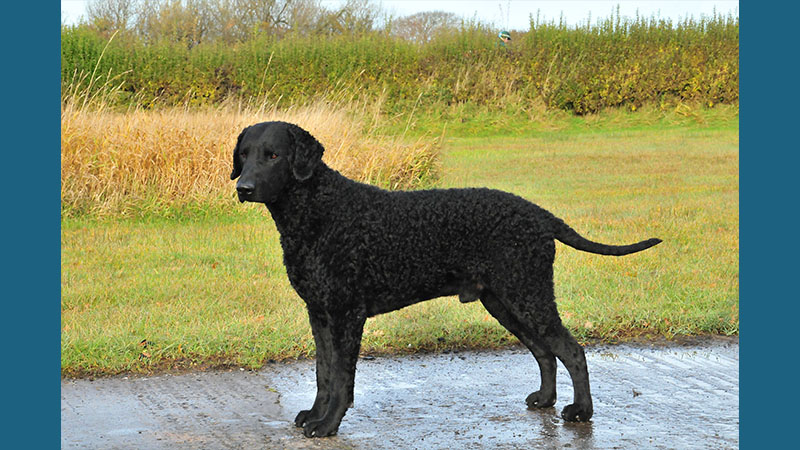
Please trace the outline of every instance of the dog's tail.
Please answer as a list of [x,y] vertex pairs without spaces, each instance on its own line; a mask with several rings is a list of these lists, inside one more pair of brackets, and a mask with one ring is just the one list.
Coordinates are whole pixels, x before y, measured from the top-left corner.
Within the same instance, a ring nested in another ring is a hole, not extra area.
[[563,243],[581,251],[604,255],[620,256],[638,252],[654,246],[662,242],[662,240],[655,238],[650,239],[629,245],[607,245],[591,241],[583,237],[562,221],[558,220],[554,236]]

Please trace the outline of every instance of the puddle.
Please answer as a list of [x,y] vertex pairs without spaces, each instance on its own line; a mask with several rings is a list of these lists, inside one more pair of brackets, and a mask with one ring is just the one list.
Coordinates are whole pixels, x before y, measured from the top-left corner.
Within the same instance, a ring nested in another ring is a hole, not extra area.
[[525,397],[539,386],[539,369],[533,357],[523,348],[484,352],[476,351],[431,355],[368,358],[359,361],[354,405],[346,415],[335,438],[307,439],[291,424],[296,413],[312,405],[316,388],[313,361],[269,364],[257,372],[223,372],[154,377],[146,379],[66,380],[62,382],[62,448],[204,448],[439,449],[538,449],[739,448],[739,355],[738,338],[696,346],[609,346],[586,349],[595,413],[590,423],[566,423],[558,416],[561,409],[572,401],[572,389],[566,369],[558,363],[558,400],[554,408],[531,411],[526,408]]

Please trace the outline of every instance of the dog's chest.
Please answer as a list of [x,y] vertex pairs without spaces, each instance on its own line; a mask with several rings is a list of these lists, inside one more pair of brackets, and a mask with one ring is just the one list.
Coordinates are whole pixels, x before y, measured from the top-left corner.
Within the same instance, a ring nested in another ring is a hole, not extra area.
[[304,300],[307,298],[307,294],[314,291],[316,283],[313,281],[319,276],[315,272],[318,265],[317,261],[318,259],[310,250],[307,245],[303,245],[302,243],[282,236],[281,240],[284,256],[283,260],[289,280],[292,286]]
[[[317,245],[309,245],[310,243],[282,237],[281,242],[284,252],[284,263],[290,283],[300,297],[308,303],[317,302],[332,294],[333,287],[342,284],[337,282],[342,275],[331,270],[337,264],[331,264],[333,259],[337,260],[341,258],[333,258],[329,252],[320,251]],[[339,261],[339,268],[345,261]]]

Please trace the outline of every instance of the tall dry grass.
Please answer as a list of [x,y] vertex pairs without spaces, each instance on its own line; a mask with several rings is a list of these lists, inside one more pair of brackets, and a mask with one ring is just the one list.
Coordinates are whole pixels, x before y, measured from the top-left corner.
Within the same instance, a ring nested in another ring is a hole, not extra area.
[[61,129],[61,185],[62,217],[89,216],[169,216],[202,211],[221,210],[235,205],[233,184],[230,179],[232,151],[239,133],[244,127],[261,121],[280,120],[295,123],[311,132],[325,147],[324,161],[348,177],[389,188],[415,188],[431,183],[437,176],[440,138],[420,138],[410,143],[402,137],[387,137],[376,134],[365,109],[327,102],[320,102],[307,106],[282,109],[252,104],[229,104],[201,110],[185,108],[150,110],[135,108],[126,112],[115,112],[101,105],[87,104],[77,95],[62,102]]

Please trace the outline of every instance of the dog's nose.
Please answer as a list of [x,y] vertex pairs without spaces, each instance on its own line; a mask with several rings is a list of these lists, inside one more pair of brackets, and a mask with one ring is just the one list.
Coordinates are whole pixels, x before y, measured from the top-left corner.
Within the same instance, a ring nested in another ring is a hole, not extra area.
[[253,184],[245,183],[240,183],[239,185],[238,183],[236,189],[239,194],[243,196],[247,196],[253,193],[254,189],[254,185]]

